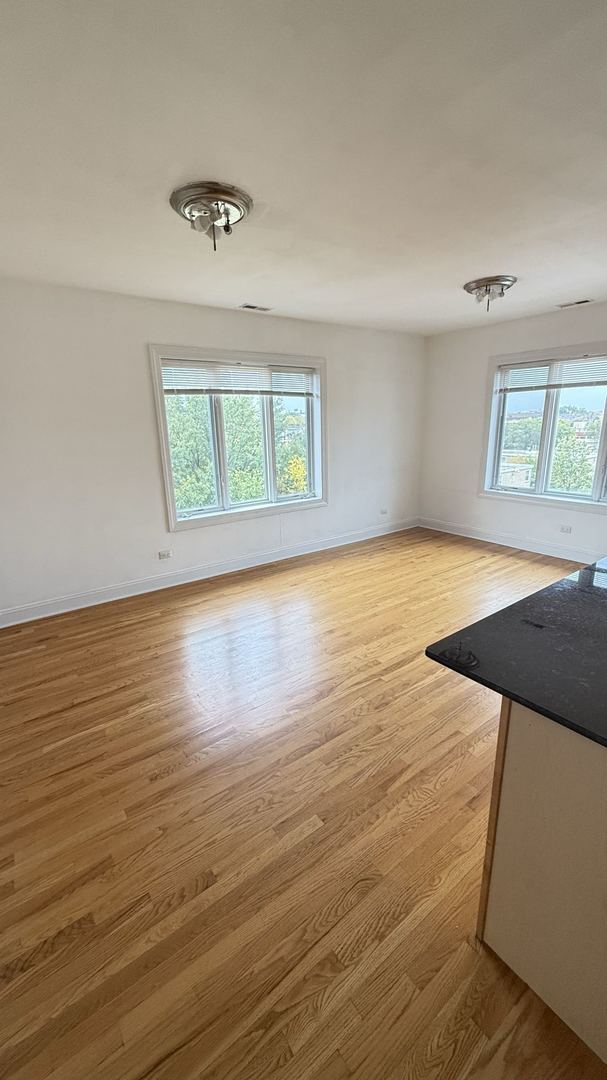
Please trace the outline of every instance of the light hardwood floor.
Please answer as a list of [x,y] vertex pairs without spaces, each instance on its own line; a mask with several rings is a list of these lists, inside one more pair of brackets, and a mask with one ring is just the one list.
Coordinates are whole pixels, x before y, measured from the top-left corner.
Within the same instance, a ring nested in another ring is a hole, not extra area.
[[1,931],[0,1076],[18,1080],[267,1080],[461,1080],[604,1080],[607,1070],[500,962],[473,940],[499,707],[498,697],[425,659],[425,644],[565,575],[573,565],[456,537],[414,531],[221,579],[159,592],[10,629],[0,634]]

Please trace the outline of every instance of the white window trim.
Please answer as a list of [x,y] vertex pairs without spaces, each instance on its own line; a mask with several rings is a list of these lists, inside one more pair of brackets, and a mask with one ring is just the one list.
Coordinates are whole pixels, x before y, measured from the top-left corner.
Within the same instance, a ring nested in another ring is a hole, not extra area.
[[[492,487],[497,447],[497,427],[499,415],[495,400],[495,385],[498,368],[509,365],[556,361],[579,360],[594,357],[603,357],[607,355],[607,342],[593,342],[561,347],[553,347],[514,354],[503,354],[491,357],[488,370],[486,419],[484,429],[484,443],[478,494],[482,497],[560,508],[566,507],[571,510],[607,514],[607,421],[605,417],[598,453],[599,464],[597,470],[601,478],[596,484],[606,493],[600,499],[550,492],[527,491]],[[552,432],[545,431],[545,438],[550,437]]]
[[[228,522],[241,522],[246,519],[328,506],[328,495],[326,362],[324,358],[299,355],[291,355],[181,346],[150,344],[149,348],[154,396],[156,408],[163,478],[169,531],[174,532]],[[162,364],[173,360],[209,361],[216,360],[258,366],[304,367],[314,369],[319,380],[320,394],[314,402],[315,415],[310,434],[316,445],[308,447],[316,477],[316,486],[320,488],[321,494],[306,498],[282,499],[278,502],[207,511],[195,517],[181,519],[177,517],[162,380]]]

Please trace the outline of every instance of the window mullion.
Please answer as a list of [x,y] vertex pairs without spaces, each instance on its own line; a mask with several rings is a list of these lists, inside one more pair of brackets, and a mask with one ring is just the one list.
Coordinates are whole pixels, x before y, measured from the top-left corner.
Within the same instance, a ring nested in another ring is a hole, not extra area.
[[213,408],[215,447],[220,498],[222,509],[229,509],[229,498],[227,478],[227,470],[223,405],[221,395],[212,395]]
[[274,412],[272,395],[268,394],[263,398],[264,412],[263,430],[264,434],[264,453],[266,474],[267,492],[269,501],[273,503],[277,501],[277,488],[275,442]]
[[546,491],[554,444],[554,439],[556,427],[555,420],[558,404],[559,391],[547,390],[545,397],[536,476],[535,493],[542,494]]

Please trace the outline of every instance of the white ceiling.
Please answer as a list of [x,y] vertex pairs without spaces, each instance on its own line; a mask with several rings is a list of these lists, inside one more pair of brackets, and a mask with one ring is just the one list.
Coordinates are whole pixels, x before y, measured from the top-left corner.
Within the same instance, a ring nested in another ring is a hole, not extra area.
[[[224,307],[250,302],[272,307],[277,314],[355,324],[429,332],[546,311],[567,300],[607,298],[607,4],[600,0],[326,0],[3,0],[0,15],[0,65],[4,103],[0,123],[0,273]],[[180,183],[210,177],[243,186],[255,199],[254,213],[214,255],[209,242],[191,231],[168,206],[169,191]],[[499,272],[518,275],[521,281],[488,317],[460,287],[470,277]]]

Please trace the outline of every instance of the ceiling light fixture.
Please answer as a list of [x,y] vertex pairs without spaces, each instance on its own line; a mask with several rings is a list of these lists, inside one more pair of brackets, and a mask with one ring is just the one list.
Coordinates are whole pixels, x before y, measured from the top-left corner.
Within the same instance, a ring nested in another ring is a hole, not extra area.
[[207,236],[213,242],[213,249],[216,250],[218,237],[222,234],[231,235],[233,226],[244,219],[253,207],[253,202],[249,195],[235,186],[215,181],[200,181],[190,183],[174,190],[170,197],[170,204],[175,211],[189,222],[192,229]]
[[489,311],[490,302],[505,295],[505,292],[515,284],[517,280],[516,276],[506,275],[495,275],[473,280],[465,283],[463,287],[465,291],[475,296],[477,301],[481,303],[485,301],[487,305],[486,310]]

